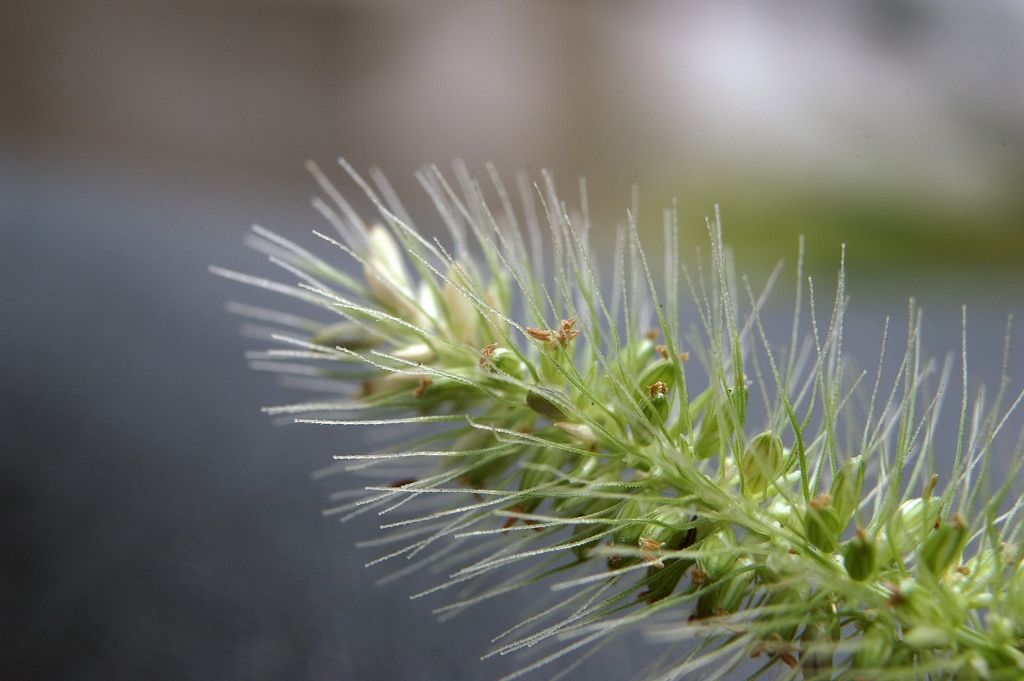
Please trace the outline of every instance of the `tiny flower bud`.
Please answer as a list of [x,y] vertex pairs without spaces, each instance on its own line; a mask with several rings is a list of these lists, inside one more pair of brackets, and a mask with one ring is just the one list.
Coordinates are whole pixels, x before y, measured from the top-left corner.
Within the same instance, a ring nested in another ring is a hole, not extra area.
[[959,514],[954,514],[950,521],[941,525],[928,536],[919,552],[920,565],[934,575],[940,577],[958,560],[969,537],[966,523]]
[[839,529],[840,533],[844,531],[852,518],[860,502],[865,478],[865,463],[863,457],[857,456],[847,460],[836,473],[830,489],[830,495],[832,499],[832,505],[836,512],[840,525]]
[[[720,610],[726,613],[731,613],[737,611],[745,598],[751,594],[755,576],[754,570],[746,570],[733,575],[716,593],[714,603],[716,611]],[[745,555],[736,559],[734,567],[750,567],[753,563],[753,559]]]
[[674,364],[666,359],[660,359],[650,364],[640,375],[637,382],[641,388],[646,389],[653,384],[660,383],[664,384],[667,390],[675,385],[676,373]]
[[699,565],[711,581],[715,581],[726,575],[731,569],[736,559],[736,550],[737,540],[735,532],[731,527],[726,527],[704,540],[700,547],[703,555],[698,561]]
[[904,643],[912,648],[919,649],[933,649],[948,646],[951,642],[950,634],[945,630],[935,626],[925,625],[920,625],[913,628],[904,635]]
[[613,534],[613,542],[620,545],[634,547],[638,544],[644,525],[642,521],[638,520],[646,511],[647,503],[634,499],[630,499],[621,506],[617,515],[617,520],[632,521],[618,523],[618,527]]
[[640,538],[649,540],[654,543],[664,546],[671,550],[678,549],[689,528],[689,513],[678,507],[662,505],[645,517],[646,523],[641,529]]
[[[556,422],[554,425],[573,436],[586,448],[596,449],[597,445],[597,439],[593,431],[588,425],[570,422]],[[596,457],[587,457],[588,461],[596,462]]]
[[814,546],[828,554],[837,551],[840,532],[840,520],[831,502],[831,498],[826,494],[820,494],[810,502],[804,516],[804,530],[807,540]]
[[495,368],[500,371],[514,378],[521,380],[525,374],[525,367],[515,352],[507,348],[495,348],[492,353],[490,358]]
[[563,411],[548,397],[544,393],[549,391],[539,387],[531,390],[527,393],[526,400],[527,405],[537,413],[554,421],[566,421],[567,417]]
[[667,385],[663,382],[658,382],[649,386],[649,396],[641,402],[641,409],[646,419],[656,425],[664,423],[668,416],[671,405],[667,395],[668,390]]
[[784,450],[782,440],[770,430],[753,437],[743,455],[740,466],[743,477],[744,493],[751,499],[763,498],[782,471],[784,464]]
[[696,434],[696,440],[693,447],[693,452],[696,458],[701,459],[707,459],[719,455],[721,448],[721,437],[719,425],[719,420],[715,412],[709,409],[705,414]]
[[866,629],[858,642],[853,654],[853,668],[864,670],[875,670],[884,668],[891,659],[894,645],[891,633],[883,625],[873,625]]
[[799,559],[794,555],[786,551],[776,549],[767,556],[762,572],[765,581],[769,583],[776,583],[799,574],[802,568]]
[[842,554],[846,571],[853,580],[859,582],[865,581],[873,576],[876,569],[877,553],[874,541],[867,536],[862,530],[858,529],[857,535],[843,546]]
[[925,499],[918,497],[906,501],[898,508],[889,522],[888,533],[887,554],[891,552],[901,556],[911,551],[918,546],[927,534],[931,532],[938,521],[941,513],[941,501],[936,498]]

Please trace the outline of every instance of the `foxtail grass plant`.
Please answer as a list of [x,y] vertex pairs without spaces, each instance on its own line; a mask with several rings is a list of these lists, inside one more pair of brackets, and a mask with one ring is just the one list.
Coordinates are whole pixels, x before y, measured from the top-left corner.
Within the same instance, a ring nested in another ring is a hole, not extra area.
[[[911,302],[907,346],[891,371],[855,372],[843,351],[843,322],[846,298],[842,257],[831,313],[819,319],[813,288],[798,260],[791,332],[780,346],[770,339],[762,313],[780,267],[760,292],[735,275],[718,216],[708,221],[704,260],[684,266],[675,209],[665,211],[661,286],[637,231],[635,205],[618,231],[611,277],[599,276],[584,183],[576,210],[561,201],[548,174],[535,185],[520,174],[515,197],[491,166],[485,187],[457,163],[452,183],[433,166],[417,175],[451,234],[447,242],[423,237],[379,171],[367,182],[342,159],[343,168],[377,209],[372,220],[362,218],[314,164],[308,165],[324,195],[313,202],[327,222],[322,257],[258,226],[247,242],[283,269],[287,284],[213,267],[216,274],[306,303],[308,316],[234,303],[228,309],[261,323],[275,347],[249,355],[255,367],[280,373],[288,384],[338,396],[265,408],[266,413],[321,427],[370,429],[390,440],[380,451],[341,454],[327,472],[367,474],[370,483],[327,515],[379,514],[385,534],[366,543],[381,552],[370,564],[397,563],[396,577],[423,567],[438,576],[437,585],[420,595],[447,592],[449,601],[435,611],[444,618],[542,581],[551,591],[548,600],[495,638],[491,656],[531,651],[519,672],[564,675],[615,635],[640,627],[666,651],[638,674],[660,679],[779,676],[794,679],[1024,679],[1024,577],[1020,475],[1024,457],[1019,441],[998,477],[991,474],[995,445],[1024,394],[1013,395],[1006,374],[994,400],[968,395],[966,351],[940,365],[921,357],[920,313]],[[958,414],[940,417],[942,402],[961,385]],[[957,419],[956,438],[936,435],[947,418]],[[683,317],[684,296],[692,299],[693,315]]]

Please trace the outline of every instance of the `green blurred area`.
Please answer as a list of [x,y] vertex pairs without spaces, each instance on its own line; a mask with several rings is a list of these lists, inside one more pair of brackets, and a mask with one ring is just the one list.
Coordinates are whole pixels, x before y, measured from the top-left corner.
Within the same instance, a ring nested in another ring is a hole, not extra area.
[[[713,212],[716,202],[720,208],[725,240],[733,250],[739,271],[763,276],[781,260],[792,263],[796,260],[800,235],[805,237],[805,267],[811,273],[835,273],[845,243],[847,267],[851,279],[880,281],[907,277],[933,279],[946,276],[998,279],[1018,277],[1024,273],[1024,205],[1007,200],[974,205],[917,196],[879,196],[862,192],[780,187],[752,191],[738,183],[725,189],[695,191],[678,203],[684,253],[707,243],[707,228],[700,216]],[[648,219],[643,226],[645,243],[659,243],[660,223]]]

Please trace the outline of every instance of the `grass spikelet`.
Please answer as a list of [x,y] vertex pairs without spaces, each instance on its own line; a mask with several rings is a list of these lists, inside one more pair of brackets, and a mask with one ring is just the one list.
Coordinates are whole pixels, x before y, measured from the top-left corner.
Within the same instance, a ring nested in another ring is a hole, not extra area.
[[[339,164],[377,209],[376,217],[360,216],[315,163],[308,166],[324,194],[313,205],[336,230],[323,257],[257,226],[246,242],[283,269],[282,282],[211,267],[213,274],[280,294],[306,310],[272,309],[230,302],[228,311],[267,326],[248,325],[247,334],[274,345],[249,355],[253,368],[277,373],[285,384],[317,391],[313,399],[265,408],[268,415],[302,424],[368,429],[390,436],[379,451],[340,454],[318,477],[342,472],[367,478],[362,492],[338,492],[324,515],[378,514],[384,534],[361,545],[381,551],[368,565],[394,565],[383,584],[424,568],[439,577],[434,586],[413,597],[449,597],[434,612],[443,619],[541,582],[552,590],[551,600],[510,624],[483,656],[530,655],[514,678],[543,672],[561,679],[614,636],[640,626],[665,650],[643,674],[655,679],[725,678],[732,673],[800,679],[1018,679],[1024,677],[1024,503],[1021,499],[1022,437],[997,478],[992,461],[1012,445],[1006,432],[1024,396],[1010,385],[1008,324],[1003,379],[992,397],[968,394],[965,310],[959,372],[952,356],[940,364],[921,355],[921,311],[910,302],[906,343],[895,371],[855,372],[844,350],[845,254],[840,254],[836,294],[825,316],[803,269],[804,241],[799,242],[792,332],[781,346],[767,334],[766,299],[780,279],[780,266],[760,291],[735,272],[718,213],[706,223],[710,258],[685,267],[675,205],[664,213],[664,285],[659,288],[637,226],[637,198],[618,234],[612,277],[604,279],[588,243],[594,233],[582,183],[578,210],[561,199],[549,173],[536,186],[518,174],[519,206],[491,165],[486,189],[459,163],[451,180],[433,166],[417,175],[450,233],[450,243],[422,237],[383,174],[374,170],[368,183],[342,159]],[[939,421],[958,419],[956,441],[939,441]],[[694,318],[684,318],[681,296],[689,290]],[[942,411],[960,383],[958,411]],[[890,351],[887,322],[881,356]]]

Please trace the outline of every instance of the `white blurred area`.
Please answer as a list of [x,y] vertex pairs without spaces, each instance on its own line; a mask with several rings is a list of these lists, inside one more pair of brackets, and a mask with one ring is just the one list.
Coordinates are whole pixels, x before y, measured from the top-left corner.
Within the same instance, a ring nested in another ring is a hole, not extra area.
[[164,167],[292,191],[307,156],[326,163],[343,154],[361,168],[380,164],[402,192],[416,190],[410,173],[425,162],[444,164],[458,155],[477,168],[490,159],[504,169],[550,167],[565,187],[586,173],[601,209],[621,211],[636,180],[660,202],[673,194],[705,193],[714,201],[723,184],[767,191],[782,188],[895,194],[980,208],[1007,203],[1019,206],[1024,192],[1024,8],[1019,2],[941,3],[909,0],[838,2],[412,2],[357,0],[227,0],[140,2],[6,0],[0,9],[0,143],[7,152],[106,155],[136,160],[135,167]]

